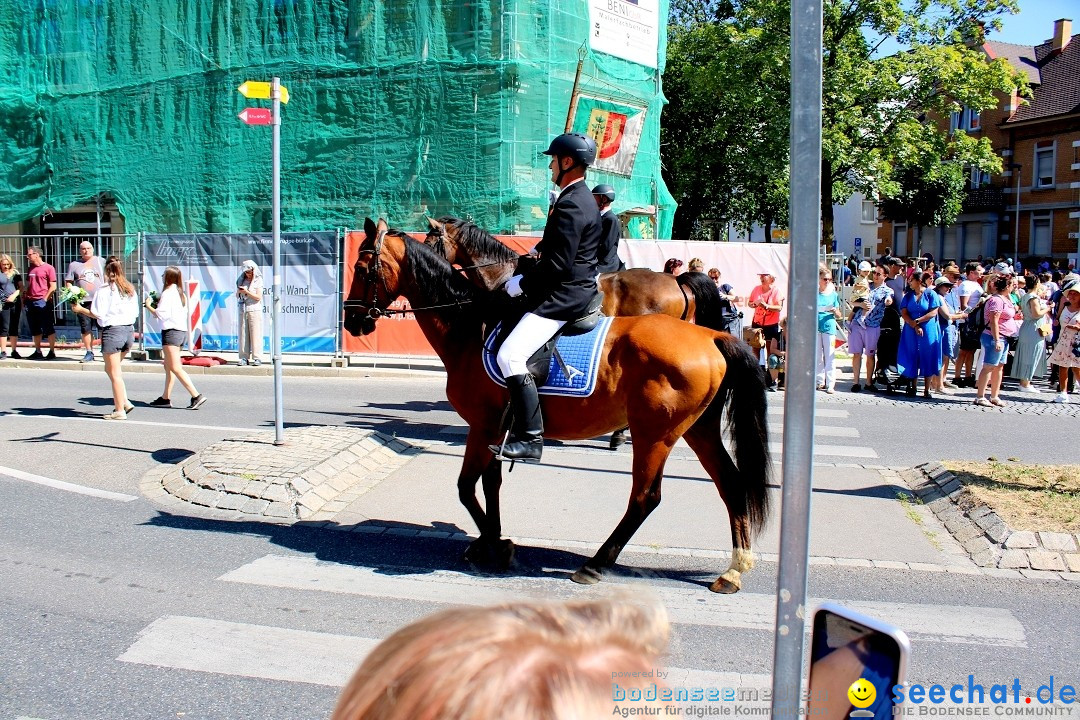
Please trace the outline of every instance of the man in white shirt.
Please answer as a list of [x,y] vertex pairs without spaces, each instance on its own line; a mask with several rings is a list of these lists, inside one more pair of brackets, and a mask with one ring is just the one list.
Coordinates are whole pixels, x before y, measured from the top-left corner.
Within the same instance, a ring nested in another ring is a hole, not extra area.
[[[69,264],[65,278],[65,286],[69,287],[76,282],[87,294],[80,304],[88,310],[98,289],[104,282],[104,263],[100,257],[95,256],[93,246],[87,239],[79,244],[80,259]],[[91,316],[84,314],[77,314],[80,326],[81,338],[85,353],[81,362],[90,362],[94,361],[93,348],[93,330],[98,324]]]

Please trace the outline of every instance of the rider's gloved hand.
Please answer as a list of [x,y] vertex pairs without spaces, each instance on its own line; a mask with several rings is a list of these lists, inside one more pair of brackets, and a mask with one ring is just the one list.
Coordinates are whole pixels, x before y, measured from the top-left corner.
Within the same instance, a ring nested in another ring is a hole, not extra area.
[[509,279],[504,287],[507,294],[511,297],[518,297],[523,293],[520,284],[522,279],[522,275],[515,275]]

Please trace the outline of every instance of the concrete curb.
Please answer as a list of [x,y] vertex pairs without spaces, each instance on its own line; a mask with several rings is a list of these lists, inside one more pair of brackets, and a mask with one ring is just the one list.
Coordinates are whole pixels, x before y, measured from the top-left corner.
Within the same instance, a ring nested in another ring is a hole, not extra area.
[[973,496],[959,479],[938,462],[929,462],[900,473],[919,499],[941,522],[963,549],[983,571],[996,577],[1026,577],[1038,579],[1063,579],[1080,582],[1080,535],[1052,532],[1015,531],[990,507]]
[[[282,371],[285,377],[312,377],[355,378],[371,376],[415,379],[420,378],[445,379],[445,371],[437,360],[416,362],[396,360],[383,361],[365,358],[351,361],[350,367],[331,367],[328,361],[320,363],[284,362]],[[74,372],[104,372],[104,367],[99,355],[95,362],[83,363],[79,362],[79,357],[61,355],[55,360],[30,360],[25,357],[0,360],[0,369],[23,369],[54,370]],[[273,375],[273,365],[269,361],[258,367],[236,365],[233,359],[228,364],[211,367],[185,365],[185,370],[192,376],[230,376],[269,377]],[[122,363],[123,373],[162,373],[162,366],[160,360],[135,360],[128,358]]]

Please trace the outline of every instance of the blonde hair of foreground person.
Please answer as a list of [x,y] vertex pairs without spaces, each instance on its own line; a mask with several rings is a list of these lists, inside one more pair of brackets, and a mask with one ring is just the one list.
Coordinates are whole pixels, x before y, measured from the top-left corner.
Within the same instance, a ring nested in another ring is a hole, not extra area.
[[[353,676],[340,697],[331,720],[590,720],[611,717],[614,707],[612,682],[617,682],[622,689],[649,686],[656,678],[627,675],[652,671],[667,647],[669,627],[666,611],[658,604],[640,604],[623,599],[562,603],[516,603],[487,608],[458,608],[427,617],[396,632],[373,650]],[[657,703],[634,702],[639,707]]]

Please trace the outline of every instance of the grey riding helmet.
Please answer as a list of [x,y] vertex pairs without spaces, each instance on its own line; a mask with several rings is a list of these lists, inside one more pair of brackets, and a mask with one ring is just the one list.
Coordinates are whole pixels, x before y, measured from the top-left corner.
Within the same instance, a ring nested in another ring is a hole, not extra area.
[[606,184],[597,184],[592,190],[592,194],[595,196],[603,196],[607,199],[609,203],[614,202],[616,196],[614,188],[610,185]]
[[571,158],[575,160],[575,164],[592,165],[596,156],[596,142],[590,137],[580,133],[565,133],[553,139],[548,149],[542,153],[546,155]]

